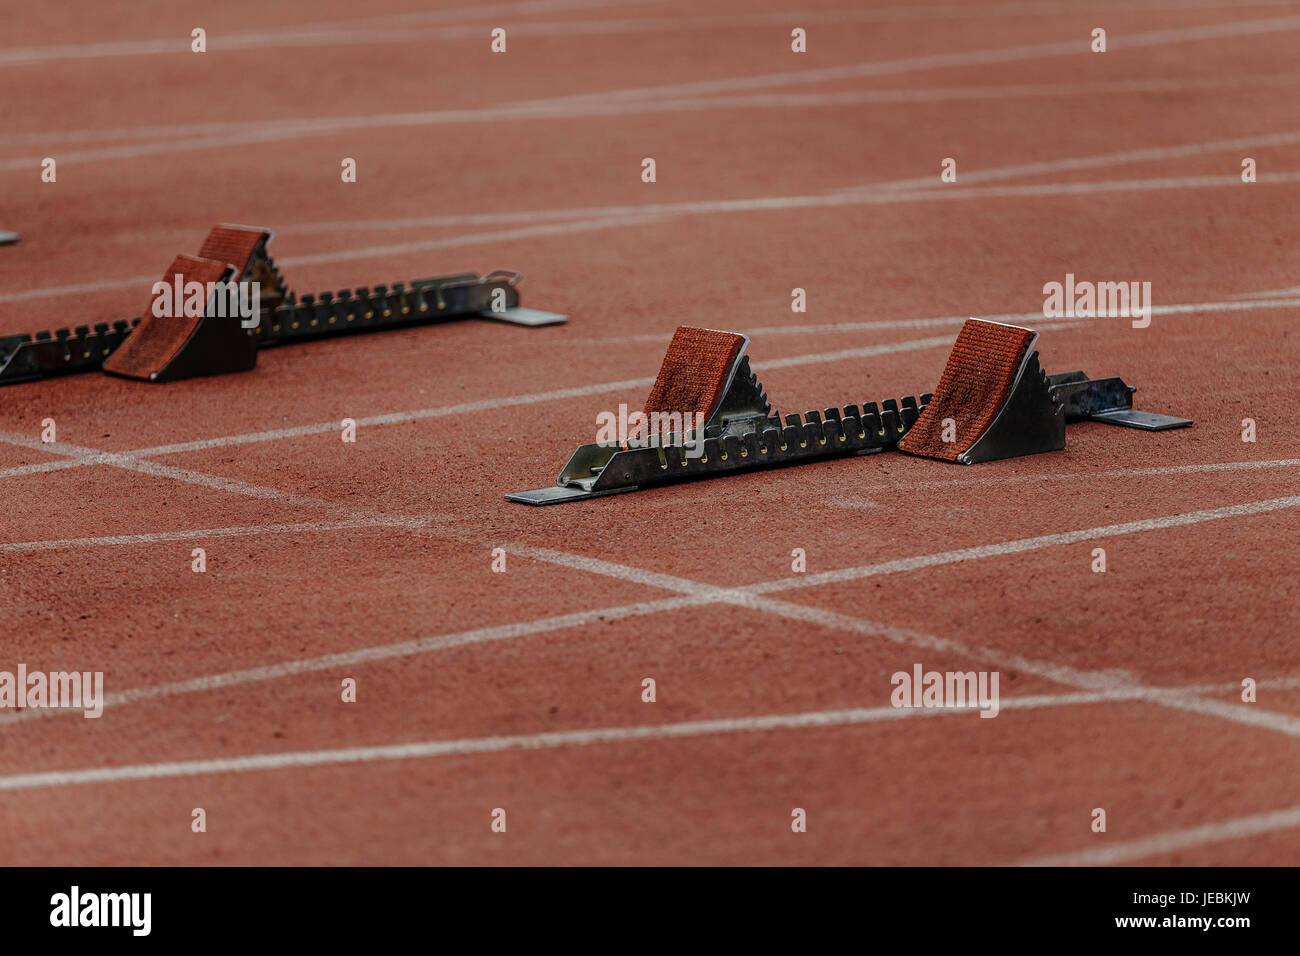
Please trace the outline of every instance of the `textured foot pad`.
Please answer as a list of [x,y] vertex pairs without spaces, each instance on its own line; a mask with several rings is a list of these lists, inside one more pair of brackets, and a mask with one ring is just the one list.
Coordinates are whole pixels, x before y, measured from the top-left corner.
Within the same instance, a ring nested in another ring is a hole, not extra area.
[[[930,403],[898,445],[898,449],[915,455],[956,462],[991,426],[1005,403],[1037,335],[1034,330],[971,319],[963,325]],[[948,431],[951,441],[944,441],[944,419],[952,419],[956,426]]]
[[[204,320],[203,316],[177,315],[161,317],[154,315],[154,299],[152,298],[139,324],[127,340],[103,362],[104,370],[118,375],[147,380],[156,380],[185,348]],[[171,286],[179,273],[182,284],[219,282],[230,277],[231,267],[226,261],[178,255],[164,274],[161,281]]]
[[198,252],[199,258],[210,259],[231,264],[235,269],[237,279],[246,275],[255,253],[259,252],[272,235],[269,231],[250,227],[220,225],[212,228]]
[[706,421],[723,398],[736,361],[746,344],[746,337],[735,333],[679,326],[673,337],[645,406],[645,412],[702,414]]

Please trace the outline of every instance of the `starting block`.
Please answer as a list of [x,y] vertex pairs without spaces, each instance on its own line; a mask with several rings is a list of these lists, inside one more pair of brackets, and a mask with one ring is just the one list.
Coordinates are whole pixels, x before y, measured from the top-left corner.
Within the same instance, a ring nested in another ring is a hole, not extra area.
[[104,371],[129,377],[161,382],[185,379],[197,376],[252,369],[256,361],[256,344],[241,329],[237,319],[215,322],[207,318],[215,313],[218,293],[212,288],[215,283],[227,284],[238,279],[234,266],[223,260],[182,255],[175,258],[164,275],[164,283],[178,276],[180,284],[198,283],[208,290],[203,314],[159,317],[147,312],[129,337],[101,363]]
[[0,230],[0,246],[14,244],[18,242],[20,238],[19,234],[12,232]]
[[1065,445],[1065,423],[1088,420],[1152,431],[1192,425],[1192,420],[1133,410],[1132,394],[1137,390],[1118,378],[1090,379],[1082,370],[1047,376],[1039,366],[1036,344],[1039,333],[1022,327],[971,319],[962,328],[929,405],[897,447],[907,453],[966,465],[1062,449]]
[[1152,431],[1192,425],[1191,420],[1133,410],[1133,388],[1119,378],[1090,379],[1082,370],[1047,376],[1039,366],[1035,330],[972,319],[963,325],[934,394],[833,408],[784,416],[774,413],[744,354],[749,338],[739,333],[681,327],[674,335],[641,417],[680,411],[683,420],[704,424],[675,433],[634,433],[628,418],[627,438],[579,446],[552,487],[505,495],[507,501],[543,505],[628,492],[667,483],[838,457],[870,454],[896,447],[910,454],[969,464],[1062,449],[1067,422],[1094,421]]
[[678,412],[704,425],[677,433],[630,436],[624,441],[582,444],[567,462],[553,487],[505,495],[507,500],[536,506],[629,492],[662,484],[846,456],[870,454],[892,448],[925,411],[930,395],[847,406],[784,416],[773,412],[764,390],[752,372],[745,352],[749,338],[734,332],[678,327],[646,404],[645,416]]
[[[151,307],[142,318],[0,338],[0,385],[33,380],[51,375],[99,369],[131,378],[160,382],[253,369],[258,348],[328,336],[467,318],[482,318],[531,327],[563,323],[568,316],[521,307],[517,287],[520,273],[500,270],[482,276],[470,273],[297,297],[287,289],[267,249],[272,233],[266,229],[222,224],[212,229],[195,257],[179,256],[161,280],[170,285],[177,274],[187,281],[258,282],[261,305],[255,328],[243,328],[239,316],[229,316],[212,295],[200,316],[155,316]],[[208,279],[219,272],[224,280]]]

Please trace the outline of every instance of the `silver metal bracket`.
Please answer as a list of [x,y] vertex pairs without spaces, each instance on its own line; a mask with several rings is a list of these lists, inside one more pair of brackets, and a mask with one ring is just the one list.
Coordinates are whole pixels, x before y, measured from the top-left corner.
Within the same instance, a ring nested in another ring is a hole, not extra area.
[[1052,396],[1064,406],[1066,422],[1097,421],[1109,424],[1152,431],[1191,426],[1194,422],[1189,419],[1142,411],[1133,409],[1133,398],[1136,388],[1128,385],[1120,378],[1091,379],[1081,370],[1048,376],[1047,380]]
[[502,311],[483,310],[475,314],[480,318],[494,320],[516,325],[528,327],[538,327],[564,323],[568,321],[569,316],[525,307],[518,306],[511,308],[507,308]]

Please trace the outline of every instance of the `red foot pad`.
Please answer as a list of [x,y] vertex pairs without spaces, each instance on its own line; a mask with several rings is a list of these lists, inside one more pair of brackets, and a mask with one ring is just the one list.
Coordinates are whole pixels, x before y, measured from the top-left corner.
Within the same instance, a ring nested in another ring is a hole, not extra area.
[[645,405],[644,412],[648,415],[653,412],[701,413],[707,419],[723,398],[733,366],[745,345],[745,337],[735,333],[679,326],[674,335]]
[[237,278],[245,278],[253,257],[263,243],[270,239],[272,234],[268,231],[250,227],[219,225],[212,228],[202,245],[198,254],[200,258],[229,263],[235,267]]
[[[122,345],[103,362],[103,370],[120,375],[147,380],[155,380],[186,346],[203,321],[203,316],[176,315],[163,317],[154,316],[152,296],[148,307],[143,313],[140,323]],[[180,273],[182,285],[191,282],[219,282],[229,277],[232,267],[223,260],[181,256],[176,257],[161,279],[170,286],[174,284],[176,275]]]
[[[1034,330],[971,319],[963,325],[930,403],[898,445],[900,450],[916,455],[954,462],[974,445],[990,426],[1009,395],[1027,352],[1036,338]],[[951,418],[955,423],[955,441],[943,441],[943,420]]]

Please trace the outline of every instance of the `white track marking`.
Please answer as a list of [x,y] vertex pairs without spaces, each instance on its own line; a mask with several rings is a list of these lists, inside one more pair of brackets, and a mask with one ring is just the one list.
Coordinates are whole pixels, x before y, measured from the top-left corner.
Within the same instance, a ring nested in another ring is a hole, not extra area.
[[[308,228],[361,230],[398,224],[403,228],[423,228],[428,226],[514,222],[542,224],[556,220],[588,219],[585,227],[569,222],[560,227],[562,232],[601,227],[594,221],[600,217],[627,218],[625,224],[641,224],[641,217],[732,213],[920,201],[968,194],[964,186],[936,190],[933,176],[846,187],[830,193],[796,196],[575,208],[406,219],[320,223]],[[1300,143],[1300,131],[1165,147],[1156,147],[1014,165],[963,173],[963,184],[1066,171],[1161,160],[1226,151]],[[120,280],[106,280],[0,294],[1,303],[143,285],[153,281],[153,275]],[[543,232],[519,236],[516,229],[493,233],[470,234],[434,241],[461,245],[515,238],[530,238]],[[1187,187],[1188,179],[1165,178],[1114,183],[1120,190]],[[1011,188],[1032,191],[1024,195],[1048,195],[1053,188],[1070,193],[1082,189],[1101,190],[1112,184],[1105,183],[1038,185]],[[1201,186],[1223,187],[1229,183],[1217,177],[1194,177]],[[906,193],[908,188],[925,188],[922,194]],[[286,260],[286,264],[302,264],[313,260]],[[1274,181],[1267,174],[1260,181]]]
[[83,467],[96,463],[91,460],[94,456],[77,456],[68,458],[16,466],[0,469],[0,477],[19,477],[35,474],[39,474]]
[[[1194,78],[1140,79],[1092,83],[1019,84],[992,84],[949,87],[733,95],[662,100],[618,105],[618,114],[653,112],[756,109],[794,109],[877,104],[896,104],[1070,96],[1089,97],[1120,94],[1185,93],[1194,90],[1223,91],[1296,86],[1300,73]],[[297,128],[310,132],[329,132],[335,122],[349,128],[365,123],[415,121],[422,123],[471,122],[478,112],[468,110],[404,113],[311,119],[256,120],[92,128],[0,134],[0,147],[40,146],[48,149],[59,144],[147,140],[161,140]],[[412,222],[459,224],[475,221],[517,221],[517,214],[494,214],[423,217]],[[540,118],[536,110],[545,109],[543,100],[540,106],[505,106],[484,108],[496,119],[502,110],[529,110],[528,118]],[[614,108],[565,108],[561,116],[608,115]],[[366,228],[402,228],[399,220],[376,220]],[[311,231],[312,224],[283,226],[278,233]],[[322,224],[322,228],[347,229],[350,223]]]
[[[1300,738],[1300,717],[1203,698],[1183,692],[1145,686],[1137,681],[1105,672],[1080,671],[1069,666],[1040,661],[997,648],[975,646],[877,622],[860,619],[824,608],[756,597],[761,594],[803,586],[790,578],[740,588],[725,588],[603,560],[527,545],[510,545],[505,550],[530,558],[656,588],[679,591],[705,600],[736,605],[819,626],[954,655],[1028,673],[1059,683],[1087,690],[1132,690],[1145,702],[1246,724]],[[1258,512],[1227,509],[1164,518],[1107,528],[1090,529],[1106,536],[1115,529],[1128,528],[1120,533],[1186,524],[1194,517],[1204,520]],[[870,574],[858,574],[834,580],[857,580]],[[992,548],[982,548],[980,557],[993,556]],[[1300,507],[1300,496],[1290,499],[1290,507]],[[1012,544],[1031,544],[1044,539],[1027,539]],[[1045,537],[1069,539],[1070,534]],[[932,557],[951,557],[955,551]],[[852,571],[868,571],[876,565]],[[844,571],[827,574],[845,575]]]
[[83,548],[129,546],[217,538],[270,535],[291,535],[349,529],[359,529],[385,527],[408,527],[410,522],[403,520],[385,521],[377,517],[360,517],[335,521],[317,521],[264,525],[233,526],[229,527],[63,539],[0,543],[0,553],[21,553]]
[[156,275],[87,282],[44,289],[34,289],[12,292],[0,292],[0,303],[24,301],[60,295],[79,295],[90,292],[97,292],[136,286],[144,288],[157,281]]
[[[655,213],[667,218],[710,213],[725,214],[823,206],[886,205],[945,200],[953,198],[966,199],[1065,196],[1109,192],[1182,190],[1186,189],[1241,187],[1240,177],[1230,175],[1170,177],[997,187],[971,187],[957,183],[940,190],[917,191],[923,184],[915,179],[853,186],[827,194],[726,200],[684,201],[673,203],[535,210],[517,210],[508,212],[307,223],[286,226],[276,231],[280,234],[311,234],[335,232],[395,232],[441,227],[528,222],[567,221],[577,218],[615,217]],[[1261,173],[1257,184],[1285,185],[1298,181],[1299,171]],[[1300,295],[1300,286],[1274,292],[1244,293],[1243,296],[1276,297]],[[992,169],[986,179],[999,178]]]
[[[482,29],[451,27],[447,25],[499,16],[519,16],[587,8],[628,5],[628,0],[533,0],[533,2],[487,4],[438,12],[310,23],[301,26],[242,33],[211,32],[208,42],[209,53],[297,46],[329,46],[353,43],[424,42],[445,34],[458,38],[485,35]],[[115,41],[96,43],[0,49],[0,67],[20,66],[64,60],[161,55],[189,55],[191,39],[186,35],[174,38]],[[511,23],[511,32],[543,24]],[[385,25],[403,29],[382,30]]]
[[789,578],[746,586],[741,589],[753,595],[856,581],[883,574],[894,574],[988,558],[1029,552],[1046,548],[1149,531],[1181,527],[1228,518],[1263,514],[1300,507],[1300,496],[1289,496],[1191,512],[1157,517],[1061,533],[1045,535],[901,559],[813,574],[802,574]]
[[324,502],[262,486],[145,460],[126,454],[97,451],[63,442],[45,443],[25,435],[0,432],[0,440],[32,449],[68,456],[85,465],[102,464],[233,493],[291,504],[318,506]]
[[[246,132],[62,153],[63,164],[137,158],[141,156],[258,144],[342,130],[417,125],[449,121],[476,122],[589,115],[627,115],[630,103],[656,109],[666,97],[769,88],[953,67],[983,65],[1056,56],[1088,55],[1087,38],[1056,43],[942,54],[817,69],[557,97],[487,108],[353,118],[349,120],[301,121]],[[1115,36],[1111,47],[1141,47],[1300,29],[1300,17],[1287,17]],[[28,170],[39,165],[40,157],[22,157],[0,161],[0,171]]]
[[896,643],[954,654],[1003,668],[1034,674],[1054,682],[1087,690],[1109,691],[1130,690],[1143,702],[1261,728],[1294,737],[1300,737],[1300,717],[1267,710],[1257,706],[1207,699],[1182,691],[1152,687],[1104,672],[1080,671],[1069,666],[1040,661],[996,648],[965,645],[959,642],[848,616],[823,608],[765,599],[758,601],[758,609],[790,619],[871,637],[883,637]]
[[1116,469],[1089,472],[1022,474],[991,477],[963,477],[885,484],[877,486],[883,488],[930,488],[976,486],[995,486],[1020,483],[1039,483],[1045,481],[1085,481],[1103,478],[1149,477],[1199,473],[1249,471],[1300,466],[1300,459],[1270,459],[1260,460]]
[[[458,235],[395,245],[376,246],[306,255],[276,260],[280,267],[290,267],[374,258],[446,248],[460,248],[474,245],[641,225],[658,222],[665,217],[654,210],[580,220]],[[105,280],[100,282],[0,293],[0,303],[47,299],[55,296],[136,286],[144,287],[156,281],[156,277],[134,278],[121,280]]]
[[[281,265],[292,267],[416,253],[449,247],[460,247],[667,222],[682,216],[931,202],[970,201],[992,198],[1033,198],[1080,195],[1103,192],[1149,192],[1198,188],[1230,189],[1241,186],[1238,177],[1214,176],[976,188],[956,187],[951,189],[911,192],[898,189],[904,182],[854,188],[849,192],[755,199],[698,201],[664,204],[458,216],[398,221],[400,228],[420,228],[470,220],[493,221],[543,220],[535,225],[409,242],[326,252],[283,259]],[[0,303],[48,299],[56,296],[148,285],[154,277],[118,279],[0,293]],[[1262,173],[1256,185],[1285,185],[1300,181],[1300,172]],[[352,231],[365,231],[365,221],[351,224]],[[324,223],[327,232],[343,223]],[[572,220],[573,215],[586,215],[586,219]],[[1237,308],[1253,307],[1236,303]]]
[[[246,33],[211,33],[207,50],[218,53],[274,48],[388,44],[475,39],[484,35],[484,27],[457,24],[503,15],[508,7],[535,6],[538,13],[611,4],[571,3],[554,4],[543,10],[538,4],[501,4],[435,14],[411,14],[314,24]],[[967,16],[1000,16],[1003,12],[952,5],[941,7],[846,11],[827,10],[774,13],[626,18],[614,20],[565,20],[510,23],[511,36],[568,38],[576,36],[696,31],[716,29],[731,31],[773,24],[844,25],[863,22],[898,22]],[[178,38],[127,40],[96,43],[0,49],[0,68],[70,60],[190,54],[189,36]],[[1041,4],[1008,4],[1005,11],[1019,15],[1045,15],[1065,9]],[[1133,12],[1130,8],[1118,3],[1108,8]],[[1173,9],[1180,12],[1190,8],[1181,4]]]
[[[464,415],[553,401],[649,387],[653,384],[654,378],[641,378],[595,384],[465,403],[355,418],[359,428],[399,424],[429,419]],[[150,447],[131,452],[135,457],[149,457],[293,438],[339,431],[337,421],[277,429]]]
[[[790,325],[757,327],[747,330],[751,338],[790,335],[845,334],[895,328],[928,328],[962,324],[971,316],[963,314],[925,318],[868,320],[863,322],[826,323],[811,325]],[[1300,296],[1273,299],[1241,297],[1224,301],[1151,306],[1152,317],[1202,314],[1207,313],[1300,308]],[[631,335],[567,341],[571,345],[577,342],[611,344],[667,343],[671,337],[671,332]],[[985,320],[1013,324],[1032,322],[1058,321],[1045,319],[1042,308],[1034,311],[996,314],[981,313],[978,317]],[[1076,325],[1083,321],[1103,322],[1109,319],[1072,320]]]
[[[104,707],[113,707],[158,698],[217,690],[308,673],[429,653],[467,645],[513,639],[560,630],[591,626],[607,621],[669,612],[706,603],[697,597],[672,597],[439,635],[251,668],[212,674],[164,684],[136,688],[105,695]],[[65,709],[0,710],[0,726],[73,713]]]
[[[580,102],[598,100],[621,102],[640,99],[711,94],[828,82],[908,73],[1070,56],[1091,56],[1086,35],[1081,34],[1080,38],[1057,42],[914,56],[897,59],[721,79],[660,85],[572,96],[551,102]],[[1300,17],[1294,16],[1124,34],[1113,30],[1107,37],[1112,52],[1156,46],[1275,33],[1300,29]]]
[[1300,827],[1300,806],[1166,832],[1135,840],[1106,844],[1090,849],[1031,858],[1019,865],[1045,867],[1111,865],[1196,848],[1204,845],[1239,840]]
[[[1124,165],[1164,161],[1236,150],[1283,147],[1300,143],[1300,132],[1288,131],[1197,143],[1133,149],[1101,154],[1069,157],[990,168],[963,171],[959,184],[940,185],[936,176],[920,177],[888,184],[898,190],[913,187],[950,191],[954,185],[1022,178],[1058,172],[1073,172]],[[872,188],[870,183],[836,190],[841,193],[852,193]]]
[[[742,733],[834,727],[921,718],[959,715],[969,717],[978,711],[974,708],[909,708],[877,707],[704,720],[632,727],[598,728],[520,735],[308,751],[77,770],[65,770],[0,776],[0,791],[7,791],[215,774],[227,774],[313,766],[531,750]],[[1130,691],[1108,691],[1002,698],[1000,708],[1011,710],[1080,705],[1133,699]]]
[[652,210],[617,216],[605,216],[570,222],[525,226],[484,235],[456,236],[303,255],[285,258],[281,264],[287,267],[324,264],[370,258],[384,258],[451,247],[459,248],[471,242],[498,241],[509,241],[593,231],[619,227],[638,226],[658,222],[664,218],[659,212]]
[[[815,334],[838,334],[894,327],[905,328],[938,326],[963,323],[969,316],[945,316],[921,319],[883,320],[864,322],[834,323],[800,327],[792,326],[759,327],[751,330],[751,336],[767,336],[810,333]],[[1204,314],[1208,313],[1300,308],[1300,296],[1289,297],[1218,301],[1151,306],[1152,317]],[[986,320],[1014,324],[1033,321],[1044,322],[1043,309],[1032,311],[978,316]]]
[[[992,660],[997,653],[999,661],[1059,682],[1096,690],[1123,689],[1153,703],[1177,707],[1179,703],[1167,689],[1148,687],[1103,673],[1084,672],[984,649],[970,648],[950,640],[865,621],[803,605],[768,599],[760,595],[804,587],[803,576],[738,587],[723,587],[561,551],[522,544],[503,545],[508,552],[529,560],[541,561],[663,590],[676,591],[684,596],[590,611],[591,620],[609,620],[717,603],[725,603],[797,619],[812,620],[822,625],[885,638],[894,642]],[[580,615],[563,616],[443,635],[197,678],[107,695],[105,704],[116,706],[138,700],[228,687],[306,672],[392,658],[578,626],[589,621]],[[1300,507],[1300,497],[1248,504],[1027,539],[830,572],[847,581],[1043,548],[1058,544],[1150,530],[1274,510],[1279,501]],[[0,713],[0,725],[68,713],[60,710],[26,710]],[[1264,715],[1258,725],[1290,733],[1289,729]],[[1231,720],[1240,717],[1234,710],[1209,714]],[[441,537],[454,536],[454,529],[441,529],[434,533]]]

